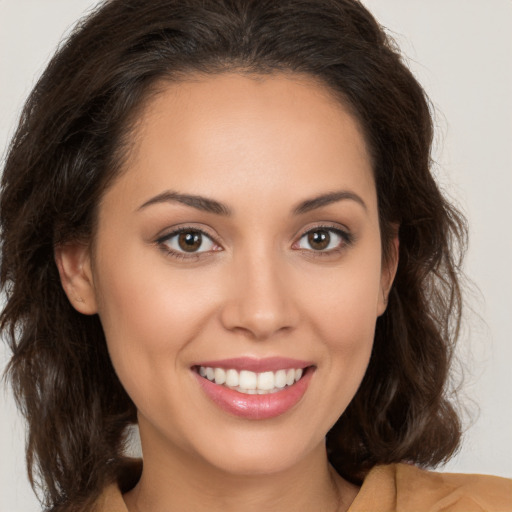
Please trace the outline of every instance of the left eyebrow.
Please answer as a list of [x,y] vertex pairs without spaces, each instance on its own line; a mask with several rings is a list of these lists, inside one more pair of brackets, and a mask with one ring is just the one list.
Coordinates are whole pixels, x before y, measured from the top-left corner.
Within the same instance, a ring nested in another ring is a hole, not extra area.
[[362,206],[365,211],[367,211],[367,205],[361,197],[353,192],[345,190],[323,194],[313,198],[305,200],[298,204],[292,212],[296,215],[300,215],[321,207],[344,200],[350,200],[355,202]]

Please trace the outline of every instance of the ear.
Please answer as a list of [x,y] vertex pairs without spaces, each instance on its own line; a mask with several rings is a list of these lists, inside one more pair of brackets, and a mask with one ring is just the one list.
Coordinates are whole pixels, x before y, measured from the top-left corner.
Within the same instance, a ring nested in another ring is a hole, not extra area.
[[55,260],[59,271],[62,286],[70,302],[75,309],[82,314],[91,315],[97,313],[97,304],[92,272],[90,253],[89,245],[77,242],[56,246],[54,253]]
[[390,243],[387,261],[383,262],[381,273],[381,280],[377,311],[377,315],[380,316],[384,313],[387,307],[388,299],[389,295],[397,270],[399,259],[399,245],[398,226],[396,226],[395,233]]

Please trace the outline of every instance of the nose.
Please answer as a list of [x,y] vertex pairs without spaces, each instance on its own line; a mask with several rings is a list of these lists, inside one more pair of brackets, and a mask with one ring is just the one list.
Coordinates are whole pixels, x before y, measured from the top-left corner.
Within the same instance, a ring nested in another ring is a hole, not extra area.
[[221,312],[221,321],[224,327],[230,331],[243,333],[253,339],[258,340],[268,339],[278,333],[292,330],[298,325],[299,317],[296,300],[293,291],[293,282],[284,262],[275,257],[268,255],[260,254],[245,258],[241,257],[239,262],[235,263],[230,271],[230,285]]

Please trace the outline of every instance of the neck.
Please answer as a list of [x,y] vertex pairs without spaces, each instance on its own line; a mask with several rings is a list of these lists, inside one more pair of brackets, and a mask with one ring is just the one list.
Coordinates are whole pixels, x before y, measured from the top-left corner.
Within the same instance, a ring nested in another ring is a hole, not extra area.
[[130,512],[163,512],[187,510],[198,512],[284,512],[288,511],[301,512],[341,512],[346,511],[357,493],[357,489],[337,475],[328,462],[324,444],[315,449],[293,467],[271,474],[235,474],[224,471],[177,449],[167,450],[152,445],[146,446],[143,440],[144,465],[141,478],[136,487],[123,496]]

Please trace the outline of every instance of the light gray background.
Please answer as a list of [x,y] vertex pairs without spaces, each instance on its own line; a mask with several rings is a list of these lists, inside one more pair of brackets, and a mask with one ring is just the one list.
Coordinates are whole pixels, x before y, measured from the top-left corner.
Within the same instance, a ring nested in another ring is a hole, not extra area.
[[[408,58],[410,66],[431,97],[436,108],[437,137],[434,157],[442,186],[462,207],[470,220],[471,242],[465,269],[480,290],[468,296],[473,312],[467,313],[466,324],[460,344],[460,356],[467,364],[463,389],[464,402],[470,412],[465,416],[468,427],[462,451],[445,467],[447,471],[489,473],[512,477],[512,379],[510,369],[512,358],[512,21],[512,0],[363,0],[380,22],[390,30]],[[24,100],[59,41],[81,14],[97,2],[93,0],[0,0],[0,150],[2,157]],[[24,427],[7,392],[0,390],[0,512],[34,512],[40,509],[29,487],[25,471],[23,447]],[[0,350],[0,370],[4,367],[7,357],[3,346]]]

